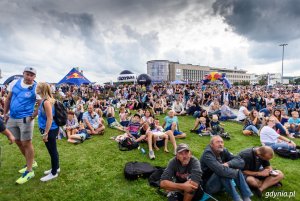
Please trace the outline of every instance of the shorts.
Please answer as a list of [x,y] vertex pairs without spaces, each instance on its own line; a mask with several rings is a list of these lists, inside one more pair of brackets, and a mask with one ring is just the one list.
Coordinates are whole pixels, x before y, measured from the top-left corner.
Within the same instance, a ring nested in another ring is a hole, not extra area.
[[157,141],[160,141],[164,139],[163,134],[164,136],[165,132],[159,131],[157,132],[153,132],[153,136],[157,136]]
[[9,118],[6,127],[11,131],[17,141],[18,140],[23,141],[32,140],[33,136],[34,120],[31,120],[31,117],[23,117],[25,118],[17,119]]
[[[174,131],[173,135],[176,136],[181,134],[184,133],[178,130],[174,130]],[[165,130],[166,131],[171,130],[171,126],[172,125],[168,126]]]
[[80,134],[75,134],[78,135],[81,139],[82,141],[86,140],[87,135],[84,133],[78,133]]
[[109,125],[110,128],[116,128],[122,126],[117,122],[116,121],[110,124]]

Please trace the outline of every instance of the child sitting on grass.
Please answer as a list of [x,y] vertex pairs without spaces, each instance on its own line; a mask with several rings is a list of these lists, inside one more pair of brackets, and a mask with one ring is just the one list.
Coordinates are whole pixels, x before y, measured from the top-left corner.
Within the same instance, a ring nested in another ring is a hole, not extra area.
[[126,128],[126,133],[127,133],[129,137],[133,137],[134,138],[136,142],[139,142],[145,139],[146,137],[146,135],[139,135],[139,131],[141,126],[141,118],[139,114],[134,114],[128,125],[127,130]]
[[119,111],[120,123],[122,126],[127,127],[129,123],[128,118],[128,113],[125,108],[124,106],[121,106]]
[[288,121],[289,125],[289,131],[291,134],[294,133],[294,137],[295,137],[299,138],[300,136],[300,122],[299,113],[297,111],[293,111],[292,113],[291,111],[292,117],[290,117]]
[[165,131],[164,133],[163,127],[159,125],[159,119],[155,119],[154,122],[154,128],[151,129],[153,140],[153,146],[155,150],[159,150],[158,146],[157,145],[157,141],[160,141],[164,139],[165,140],[164,143],[164,151],[167,153],[169,153],[168,147],[168,143],[169,137],[167,133]]
[[204,117],[200,117],[199,119],[200,123],[200,125],[198,129],[194,131],[200,136],[204,136],[211,135],[211,131],[210,133],[209,128],[206,127],[206,119]]
[[79,126],[79,128],[75,130],[77,131],[74,135],[70,135],[68,139],[68,142],[75,144],[82,143],[87,139],[90,139],[91,137],[91,136],[84,127],[84,124],[80,123]]
[[220,126],[224,126],[224,124],[221,124],[219,120],[217,115],[215,113],[213,116],[212,114],[212,119],[210,123],[211,125],[211,131],[212,135],[217,135],[221,136],[221,137],[226,139],[230,139],[230,137],[228,133],[224,131],[224,128]]
[[70,110],[68,112],[67,119],[68,117],[65,129],[66,130],[67,138],[68,138],[72,135],[74,135],[77,131],[77,129],[76,129],[79,125],[77,119],[77,117],[76,117],[74,112]]
[[107,119],[108,125],[110,128],[116,129],[121,131],[125,131],[125,129],[116,119],[113,115],[112,113],[108,113],[107,115]]

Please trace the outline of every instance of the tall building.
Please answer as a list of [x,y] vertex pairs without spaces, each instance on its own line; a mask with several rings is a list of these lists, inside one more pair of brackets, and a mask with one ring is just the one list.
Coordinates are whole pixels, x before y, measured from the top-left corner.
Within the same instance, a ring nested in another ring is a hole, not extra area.
[[169,68],[170,62],[167,60],[153,60],[147,62],[147,74],[151,76],[153,82],[158,82],[171,80],[169,78]]
[[222,68],[215,68],[207,66],[194,65],[190,64],[181,64],[178,62],[174,62],[166,60],[152,60],[147,62],[147,74],[149,74],[154,82],[169,81],[181,80],[188,81],[197,82],[202,80],[205,74],[208,74],[212,72],[226,73],[227,79],[232,83],[236,82],[249,81],[250,83],[250,74],[247,74],[245,70],[240,70],[236,68],[232,69]]

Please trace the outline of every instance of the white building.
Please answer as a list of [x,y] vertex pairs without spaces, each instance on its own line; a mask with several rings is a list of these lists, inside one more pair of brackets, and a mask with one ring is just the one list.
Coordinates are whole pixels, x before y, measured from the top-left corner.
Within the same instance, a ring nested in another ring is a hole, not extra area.
[[174,62],[166,60],[152,60],[147,62],[147,74],[149,74],[154,82],[182,80],[187,81],[198,82],[202,80],[205,74],[208,74],[212,72],[226,73],[226,77],[231,83],[238,82],[246,81],[250,82],[250,74],[245,73],[248,71],[235,68],[233,69],[224,68],[220,68],[205,66],[189,64],[181,64],[178,62]]

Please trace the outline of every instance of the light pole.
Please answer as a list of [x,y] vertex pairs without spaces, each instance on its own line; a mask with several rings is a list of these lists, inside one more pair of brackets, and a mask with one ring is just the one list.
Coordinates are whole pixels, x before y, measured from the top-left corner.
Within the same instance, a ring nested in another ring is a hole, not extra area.
[[288,45],[289,44],[281,44],[278,46],[282,46],[283,49],[282,54],[282,73],[281,82],[283,85],[283,67],[284,53],[284,47]]

